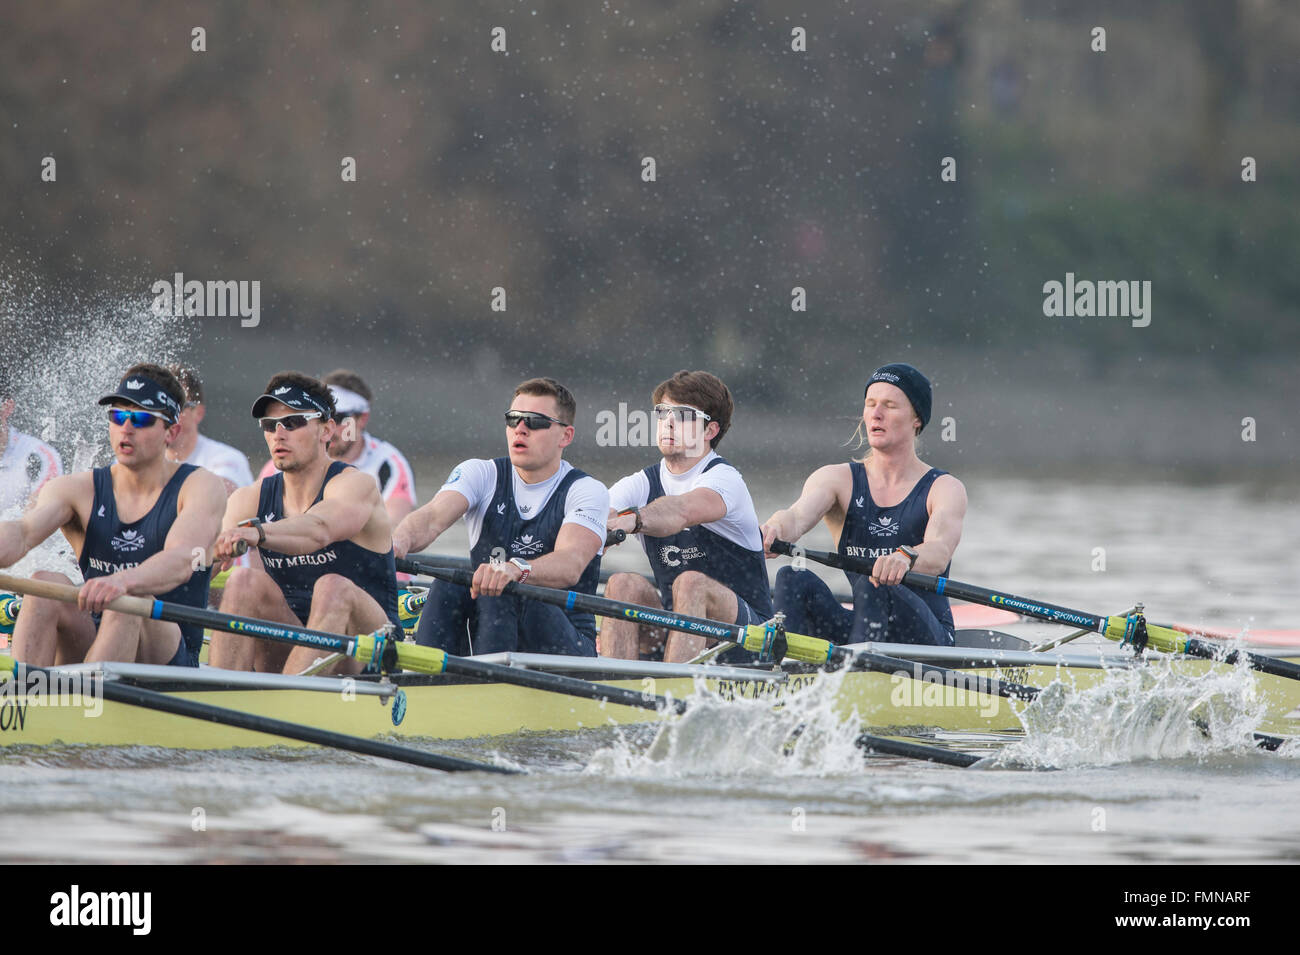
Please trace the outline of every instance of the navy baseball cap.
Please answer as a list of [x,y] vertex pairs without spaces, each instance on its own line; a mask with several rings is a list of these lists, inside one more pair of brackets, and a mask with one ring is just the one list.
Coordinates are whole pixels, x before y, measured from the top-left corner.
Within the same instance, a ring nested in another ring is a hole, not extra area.
[[160,383],[146,375],[136,373],[125,376],[120,382],[116,391],[100,398],[97,404],[106,405],[116,402],[126,402],[146,410],[159,413],[165,417],[169,423],[176,423],[182,408],[162,387]]
[[330,414],[329,410],[302,388],[287,382],[269,394],[263,394],[257,399],[252,407],[252,417],[257,418],[263,417],[266,407],[273,402],[279,402],[302,413],[320,412],[322,416],[328,418]]

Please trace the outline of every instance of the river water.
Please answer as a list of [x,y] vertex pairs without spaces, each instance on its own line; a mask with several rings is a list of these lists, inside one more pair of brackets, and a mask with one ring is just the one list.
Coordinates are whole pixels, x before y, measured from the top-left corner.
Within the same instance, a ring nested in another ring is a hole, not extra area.
[[[1139,708],[1142,694],[1209,694],[1229,718],[1209,737],[1165,726],[1118,725],[1114,703],[1076,699],[1002,754],[1004,762],[963,770],[891,758],[864,758],[852,745],[853,729],[829,721],[823,699],[780,717],[748,700],[712,707],[669,727],[429,744],[435,750],[526,768],[527,775],[444,774],[346,754],[315,750],[202,753],[131,749],[0,751],[0,860],[30,862],[1274,862],[1300,860],[1300,821],[1290,809],[1300,795],[1300,758],[1250,749],[1250,673],[1242,671],[1210,689],[1166,686],[1130,689]],[[1300,576],[1300,514],[1294,488],[1248,484],[1202,486],[1018,480],[968,478],[971,512],[952,577],[1095,612],[1118,612],[1141,600],[1153,618],[1234,628],[1280,628],[1300,625],[1295,589]],[[786,502],[793,485],[756,482],[759,516]],[[1003,741],[979,736],[941,743],[995,753]],[[793,720],[809,727],[791,756],[780,745]],[[610,566],[639,566],[634,550],[609,556]],[[821,530],[805,540],[811,547],[828,544]]]

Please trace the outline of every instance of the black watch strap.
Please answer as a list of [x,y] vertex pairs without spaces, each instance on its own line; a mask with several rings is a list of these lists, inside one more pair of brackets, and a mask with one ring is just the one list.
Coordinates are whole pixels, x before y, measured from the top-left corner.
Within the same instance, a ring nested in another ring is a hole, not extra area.
[[237,526],[246,527],[255,527],[258,534],[258,540],[257,545],[260,549],[265,544],[266,536],[262,520],[257,517],[252,517],[239,522]]

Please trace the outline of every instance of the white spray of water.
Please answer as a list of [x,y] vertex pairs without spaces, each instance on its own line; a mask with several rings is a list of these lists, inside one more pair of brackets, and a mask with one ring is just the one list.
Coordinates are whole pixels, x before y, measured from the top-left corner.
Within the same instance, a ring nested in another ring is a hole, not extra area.
[[588,773],[620,777],[649,778],[678,778],[696,776],[818,776],[862,772],[865,758],[855,742],[861,731],[861,720],[855,708],[846,718],[840,713],[835,701],[846,672],[830,673],[797,690],[784,693],[778,705],[771,697],[722,699],[699,680],[688,711],[682,716],[658,725],[653,741],[644,749],[623,736],[614,745],[594,753],[586,769]]
[[[28,277],[0,273],[0,327],[3,331],[3,349],[0,353],[15,393],[16,409],[10,424],[51,444],[60,454],[65,475],[111,463],[105,410],[95,403],[101,395],[112,392],[126,369],[139,361],[165,365],[184,360],[190,338],[192,317],[153,314],[147,280],[140,279],[136,293],[99,292],[86,297],[60,295],[35,286]],[[25,577],[35,570],[54,570],[80,580],[73,553],[61,534],[56,533],[8,571]],[[0,520],[11,520],[19,515],[11,509]]]
[[1268,711],[1254,671],[1245,666],[1215,668],[1201,673],[1189,673],[1186,666],[1163,656],[1141,666],[1108,670],[1098,684],[1081,688],[1059,681],[1051,683],[1021,715],[1026,737],[1008,744],[998,756],[1001,763],[1032,767],[1059,767],[1114,764],[1146,759],[1191,757],[1203,759],[1219,754],[1254,751],[1253,733]]

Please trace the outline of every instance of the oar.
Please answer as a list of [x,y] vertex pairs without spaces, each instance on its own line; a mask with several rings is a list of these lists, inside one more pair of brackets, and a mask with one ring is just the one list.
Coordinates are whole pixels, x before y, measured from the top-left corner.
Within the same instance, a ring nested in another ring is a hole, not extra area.
[[[430,753],[381,741],[353,736],[186,699],[148,689],[101,678],[95,680],[104,698],[110,701],[325,746],[446,771],[479,771],[508,774],[519,773],[515,769]],[[26,673],[41,673],[54,678],[50,669],[20,663],[7,654],[0,654],[0,667],[18,680]]]
[[[523,670],[456,657],[434,648],[390,642],[396,649],[398,665],[431,673],[452,672],[494,682],[503,682],[664,712],[683,713],[687,702],[547,673]],[[377,644],[384,644],[385,638],[375,633],[352,638],[133,596],[121,596],[108,604],[108,609],[181,623],[193,623],[217,629],[343,653],[351,657],[378,658]],[[241,722],[230,724],[288,736],[290,731],[317,734],[314,738],[298,737],[314,743],[321,740],[320,735],[339,736],[310,728],[263,718],[172,698],[143,689],[114,686],[114,692],[126,689],[159,697],[165,702],[159,709],[182,705],[204,708],[204,713],[167,710],[221,722],[226,718],[259,721],[256,727]],[[858,741],[870,751],[955,765],[969,765],[966,754],[863,734]],[[72,603],[77,601],[78,588],[54,582],[28,580],[0,574],[0,586],[19,592]],[[107,698],[142,706],[150,704],[105,694]],[[357,744],[384,746],[367,740],[356,740]],[[462,768],[489,768],[472,763]],[[220,711],[221,719],[209,711]]]
[[[394,640],[383,631],[351,637],[152,599],[128,595],[119,597],[107,605],[110,609],[139,616],[207,627],[212,629],[339,653],[362,661],[379,663],[389,669],[401,668],[430,674],[453,673],[478,679],[654,710],[661,705],[679,713],[685,702],[646,695],[640,692],[555,674],[516,668],[453,656],[439,649]],[[79,589],[63,583],[23,579],[0,574],[0,587],[22,593],[76,604]]]
[[[762,625],[741,626],[613,600],[588,594],[542,587],[530,584],[511,583],[505,588],[506,592],[566,609],[631,620],[645,625],[662,627],[731,642],[753,652],[762,653],[772,650],[779,635]],[[840,662],[850,656],[829,642],[815,637],[783,632],[785,655],[794,660],[817,664]],[[472,583],[473,573],[468,570],[445,567],[410,558],[397,560],[397,568],[400,572],[430,576],[466,587]]]
[[[1146,622],[1145,616],[1101,616],[1023,597],[1007,594],[938,576],[909,572],[902,578],[905,584],[975,603],[1010,610],[1042,620],[1075,626],[1142,649],[1148,644],[1159,650],[1233,664],[1240,660],[1260,672],[1291,679],[1300,679],[1300,665],[1238,650],[1224,652],[1224,648],[1190,637],[1173,629]],[[828,566],[866,575],[872,574],[874,562],[838,554],[799,547],[797,552],[800,556]],[[771,545],[772,553],[795,554],[794,545],[778,540]]]

